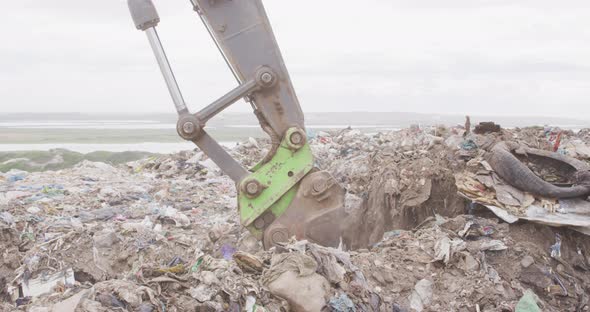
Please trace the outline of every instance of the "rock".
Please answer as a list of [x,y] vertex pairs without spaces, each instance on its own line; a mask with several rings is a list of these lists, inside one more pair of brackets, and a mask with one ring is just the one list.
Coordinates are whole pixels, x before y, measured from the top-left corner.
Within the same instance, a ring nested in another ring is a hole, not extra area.
[[288,301],[293,312],[320,311],[326,304],[326,297],[330,288],[329,282],[322,276],[316,273],[305,276],[299,276],[295,271],[286,271],[275,280],[268,285],[269,290],[273,295],[281,297]]
[[414,290],[410,296],[409,300],[411,309],[416,310],[414,311],[420,312],[431,303],[433,295],[433,282],[426,279],[422,279],[415,285]]
[[522,267],[527,268],[532,265],[535,261],[534,262],[534,258],[528,255],[524,257],[523,258],[520,263],[521,263]]

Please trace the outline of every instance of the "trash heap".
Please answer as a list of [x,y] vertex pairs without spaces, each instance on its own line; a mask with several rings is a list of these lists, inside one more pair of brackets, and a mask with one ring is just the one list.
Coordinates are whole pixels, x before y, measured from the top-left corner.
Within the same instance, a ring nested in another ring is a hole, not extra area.
[[[573,185],[582,185],[586,183],[580,177],[590,172],[587,153],[587,131],[583,130],[576,134],[570,131],[562,131],[558,129],[529,128],[521,131],[506,132],[495,140],[493,147],[486,150],[478,149],[467,161],[465,170],[455,173],[456,184],[460,195],[468,199],[473,203],[483,205],[506,222],[513,223],[521,219],[554,226],[565,226],[590,235],[590,203],[587,199],[588,194],[581,196],[567,196],[559,197],[548,192],[544,194],[533,189],[537,188],[545,189],[533,181],[527,180],[531,190],[526,190],[510,181],[511,177],[501,177],[501,168],[494,168],[494,154],[498,148],[511,149],[515,160],[524,164],[530,172],[552,187],[557,186],[566,189]],[[476,143],[490,138],[481,136],[472,138]],[[564,192],[558,189],[551,192]]]
[[[589,161],[590,130],[575,133],[554,128],[500,129],[496,124],[485,124],[475,133],[464,127],[417,127],[384,133],[365,134],[353,129],[317,133],[310,141],[319,168],[329,170],[347,190],[346,245],[339,249],[323,247],[304,241],[295,241],[267,250],[238,223],[235,185],[199,150],[143,159],[116,167],[102,163],[85,161],[71,169],[31,173],[13,170],[0,176],[0,311],[305,311],[588,311],[590,241],[579,224],[544,222],[526,215],[523,204],[534,205],[544,199],[494,184],[493,171],[486,170],[485,155],[497,142],[512,141],[537,149],[554,150],[584,162]],[[270,148],[268,141],[251,139],[229,150],[232,155],[248,166],[254,165]],[[545,219],[573,214],[554,200],[554,206],[546,206]],[[533,171],[547,179],[559,172],[531,164]]]
[[370,138],[356,130],[346,131],[336,136],[320,133],[312,144],[318,160],[318,167],[330,171],[348,191],[347,205],[349,216],[347,228],[359,226],[349,233],[352,250],[375,244],[380,241],[386,229],[411,229],[435,212],[449,217],[462,213],[464,200],[457,195],[453,175],[453,168],[460,166],[453,158],[453,151],[445,145],[443,135],[448,134],[448,129],[439,127],[425,130],[415,127],[399,131],[377,134]]

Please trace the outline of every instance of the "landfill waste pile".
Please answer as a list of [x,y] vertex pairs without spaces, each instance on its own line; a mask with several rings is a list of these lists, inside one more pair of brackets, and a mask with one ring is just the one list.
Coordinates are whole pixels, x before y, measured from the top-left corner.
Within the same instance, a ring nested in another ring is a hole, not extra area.
[[[232,182],[199,150],[148,158],[117,166],[87,160],[68,170],[39,172],[11,171],[0,175],[0,311],[64,311],[167,311],[399,311],[589,311],[590,274],[588,204],[583,171],[590,158],[590,130],[574,132],[547,127],[505,129],[488,122],[472,132],[470,126],[414,128],[368,135],[352,129],[314,134],[310,139],[318,168],[329,170],[347,190],[345,234],[341,248],[328,248],[304,241],[293,241],[267,250],[240,225],[236,207],[236,189]],[[269,149],[268,141],[251,139],[228,151],[245,165],[254,165]],[[522,182],[526,179],[538,188],[523,189]],[[573,199],[562,194],[580,191]],[[534,180],[529,171],[543,181]]]

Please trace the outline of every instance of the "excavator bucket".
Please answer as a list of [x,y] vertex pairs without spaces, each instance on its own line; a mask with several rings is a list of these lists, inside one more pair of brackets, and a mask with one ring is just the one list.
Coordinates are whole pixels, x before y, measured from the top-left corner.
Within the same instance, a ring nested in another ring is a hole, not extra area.
[[266,163],[254,168],[253,173],[243,180],[238,188],[238,205],[242,224],[248,228],[253,234],[263,241],[266,248],[288,240],[292,237],[309,240],[322,245],[335,247],[339,245],[342,231],[341,226],[344,215],[344,201],[345,191],[328,172],[319,170],[313,166],[314,161],[309,145],[304,141],[294,145],[291,141],[295,134],[301,134],[297,129],[290,129],[271,159]]
[[263,241],[265,249],[287,240],[294,235],[297,239],[303,239],[326,246],[337,247],[342,243],[342,227],[344,216],[344,203],[345,191],[327,171],[317,171],[307,175],[298,185],[295,197],[285,212],[264,231]]

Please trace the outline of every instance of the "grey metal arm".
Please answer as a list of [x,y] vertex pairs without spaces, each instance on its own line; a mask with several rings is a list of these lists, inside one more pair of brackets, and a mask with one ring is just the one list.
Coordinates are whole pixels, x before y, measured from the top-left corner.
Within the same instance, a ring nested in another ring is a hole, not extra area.
[[252,99],[256,106],[273,130],[281,137],[289,127],[298,127],[304,130],[304,119],[302,111],[269,21],[261,0],[241,0],[237,1],[219,0],[191,0],[195,10],[201,17],[237,78],[242,82],[255,78],[262,65],[270,68],[276,75],[276,83],[273,88],[269,88],[252,94]]
[[[238,86],[196,114],[189,114],[154,27],[158,24],[159,18],[150,0],[128,0],[137,29],[146,30],[179,115],[177,130],[180,136],[195,143],[228,175],[237,183],[240,220],[256,237],[263,240],[265,249],[294,237],[334,247],[341,243],[341,222],[344,217],[344,190],[328,172],[313,170],[313,158],[305,139],[303,115],[261,0],[190,0],[217,45],[239,84]],[[212,138],[203,129],[207,121],[242,97],[246,97],[251,104],[263,130],[271,136],[272,148],[253,173],[248,172],[238,163]]]
[[151,0],[128,0],[129,8],[137,29],[145,31],[180,118],[177,129],[180,136],[195,143],[204,152],[227,174],[236,182],[241,181],[249,172],[235,160],[213,139],[203,129],[207,121],[241,98],[248,97],[257,111],[256,116],[261,119],[261,123],[270,126],[263,128],[273,137],[281,138],[290,127],[304,128],[303,114],[297,98],[261,0],[190,0],[194,8],[202,19],[240,85],[197,113],[190,114],[178,85],[155,28],[161,20]]

